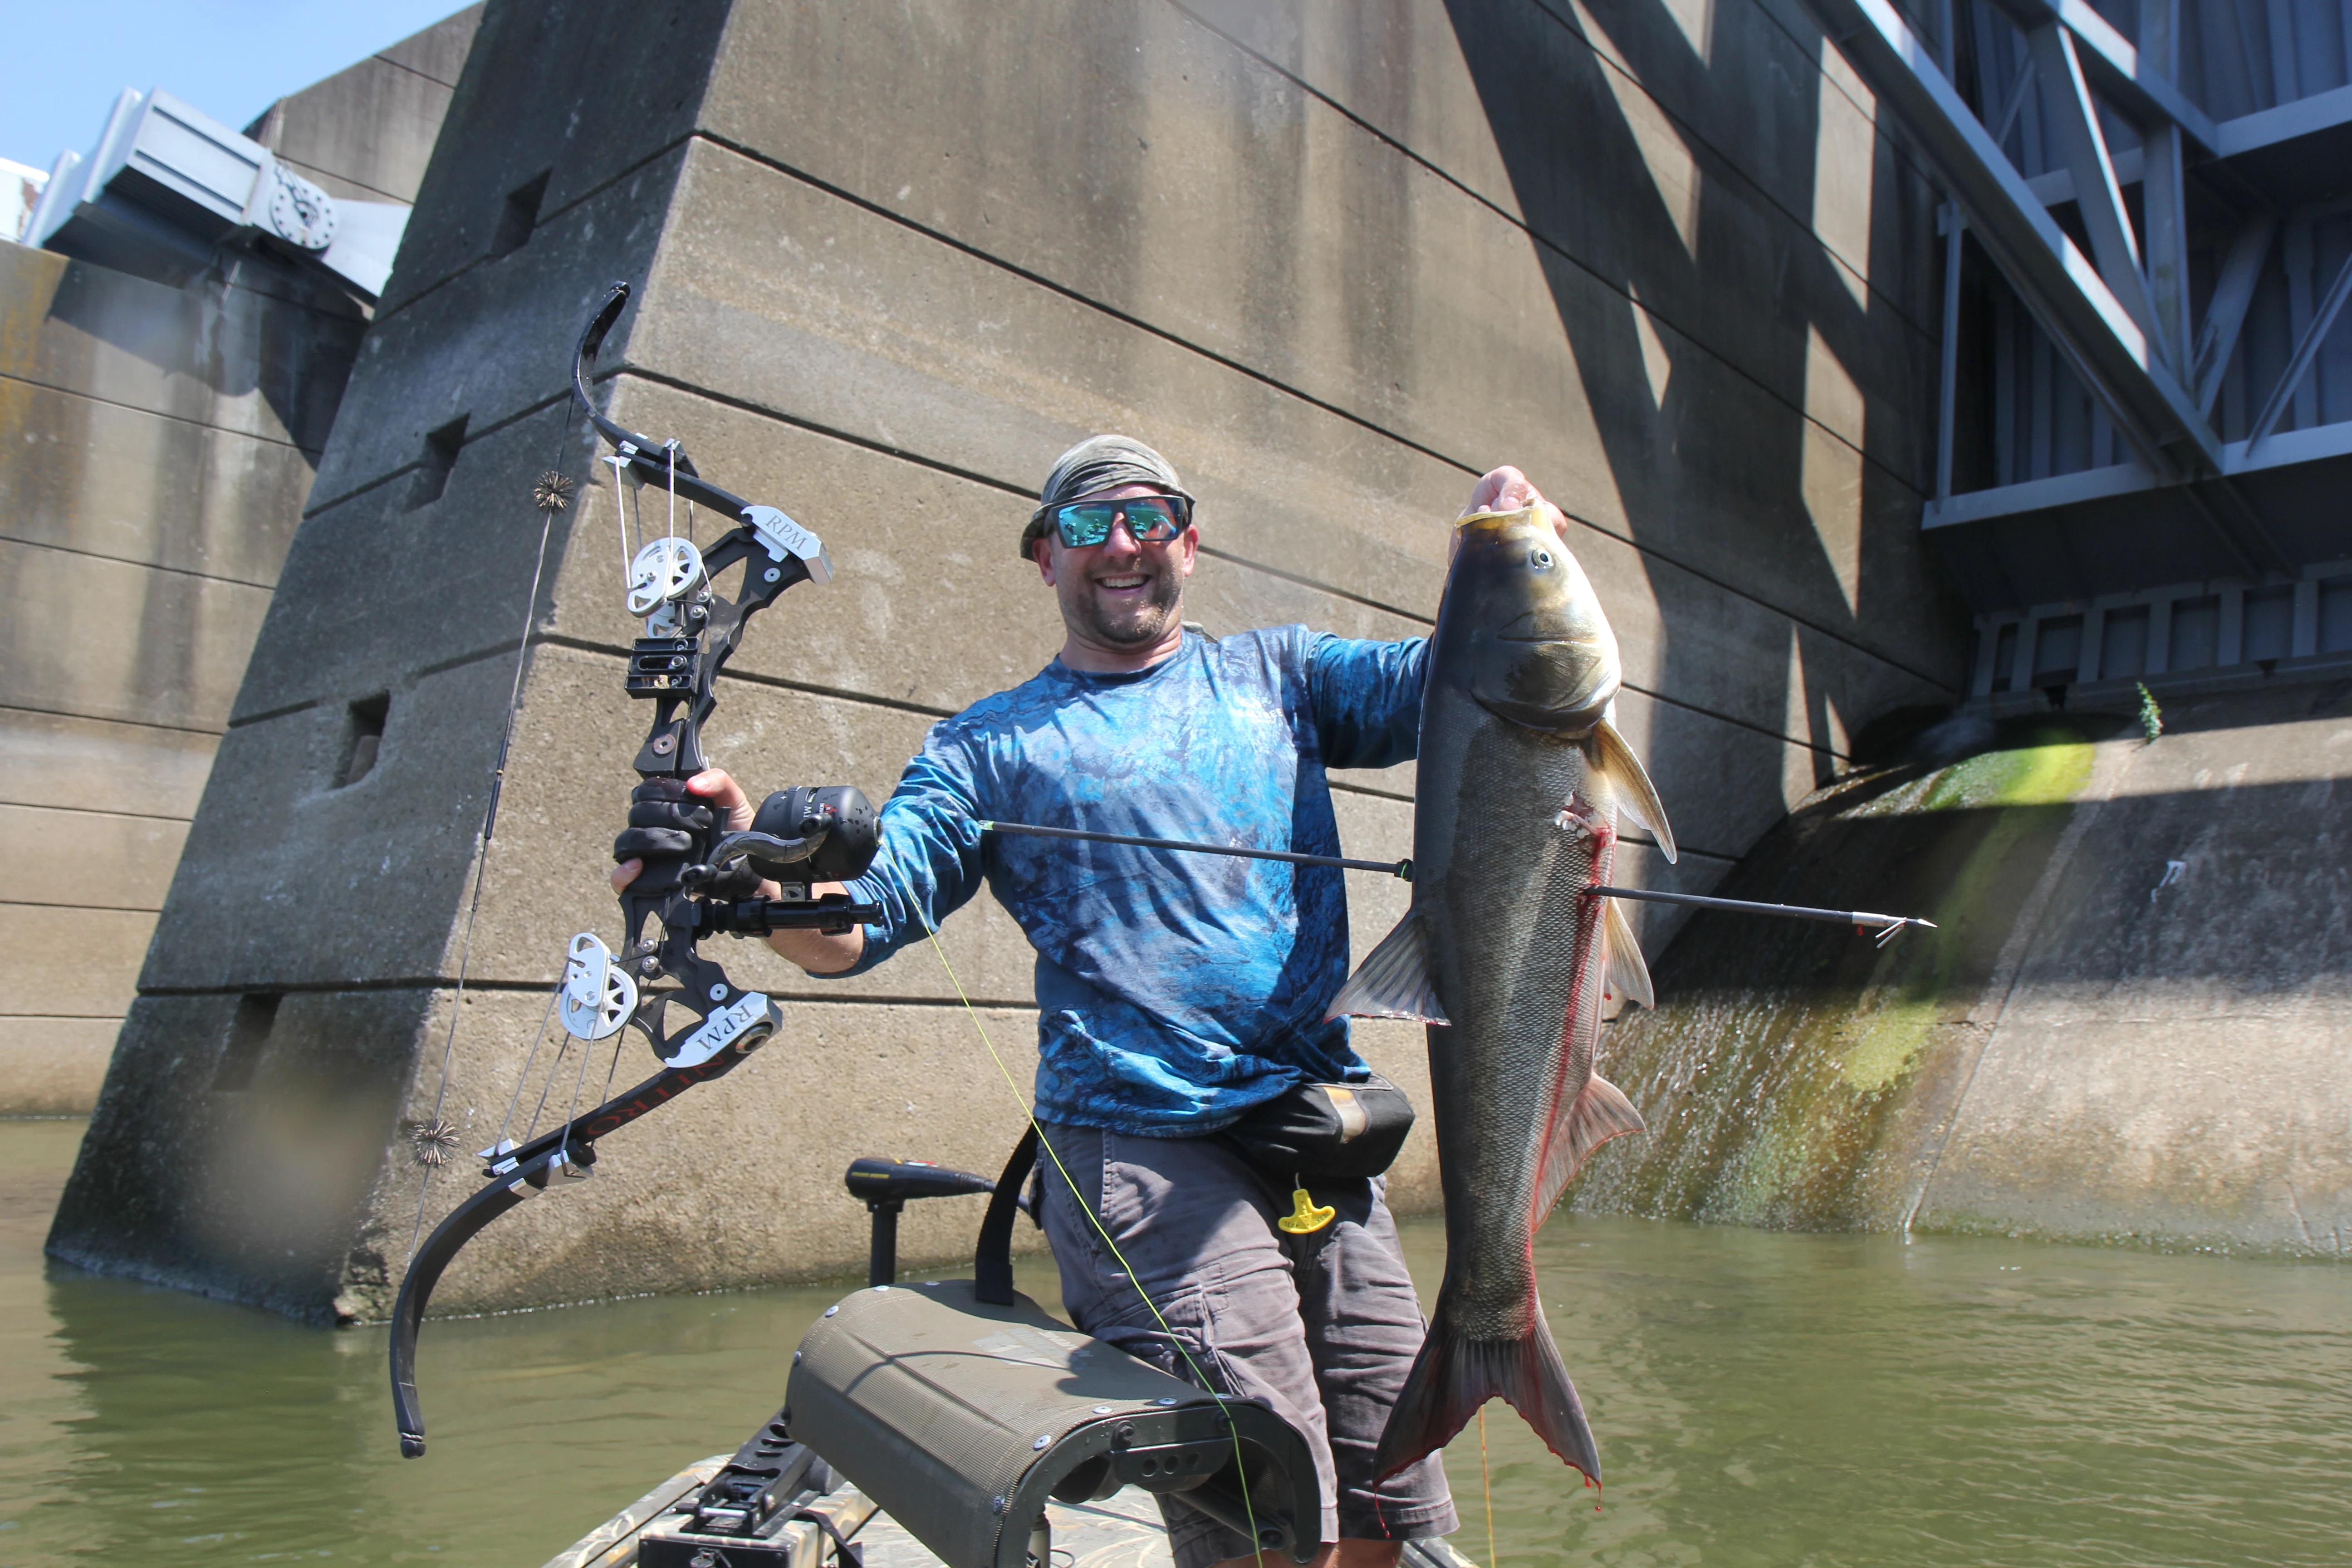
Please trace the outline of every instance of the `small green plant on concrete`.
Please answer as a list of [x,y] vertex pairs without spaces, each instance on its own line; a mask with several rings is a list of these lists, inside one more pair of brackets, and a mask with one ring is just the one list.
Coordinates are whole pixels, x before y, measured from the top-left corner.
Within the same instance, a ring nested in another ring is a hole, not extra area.
[[2153,744],[2162,732],[2163,723],[2161,710],[2157,700],[2144,682],[2138,682],[2137,687],[2139,697],[2138,720],[2144,733],[2145,743]]

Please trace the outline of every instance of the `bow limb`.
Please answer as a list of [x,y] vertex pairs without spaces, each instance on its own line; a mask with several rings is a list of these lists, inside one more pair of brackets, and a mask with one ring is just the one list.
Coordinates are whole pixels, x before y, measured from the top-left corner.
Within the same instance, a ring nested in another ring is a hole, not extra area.
[[496,1160],[488,1185],[462,1203],[441,1221],[411,1261],[394,1310],[390,1352],[391,1380],[403,1457],[420,1458],[426,1446],[416,1386],[415,1349],[423,1317],[438,1279],[466,1244],[495,1220],[547,1186],[552,1163],[562,1154],[580,1165],[593,1164],[594,1141],[645,1114],[698,1083],[722,1076],[744,1058],[744,1051],[726,1050],[696,1066],[666,1068],[616,1097]]
[[421,1457],[426,1447],[415,1380],[415,1344],[423,1315],[438,1278],[466,1243],[487,1226],[545,1185],[547,1156],[541,1154],[528,1175],[519,1173],[475,1194],[442,1220],[411,1261],[394,1310],[391,1352],[392,1384],[402,1457]]

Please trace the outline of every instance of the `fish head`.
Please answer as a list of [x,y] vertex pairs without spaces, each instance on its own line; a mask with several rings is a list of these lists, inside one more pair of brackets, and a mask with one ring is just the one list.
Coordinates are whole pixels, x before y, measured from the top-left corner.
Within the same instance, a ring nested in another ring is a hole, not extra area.
[[1436,630],[1433,678],[1455,680],[1486,710],[1517,725],[1564,737],[1581,737],[1601,721],[1620,687],[1622,671],[1619,647],[1588,577],[1546,518],[1531,508],[1507,513],[1478,512],[1461,518]]

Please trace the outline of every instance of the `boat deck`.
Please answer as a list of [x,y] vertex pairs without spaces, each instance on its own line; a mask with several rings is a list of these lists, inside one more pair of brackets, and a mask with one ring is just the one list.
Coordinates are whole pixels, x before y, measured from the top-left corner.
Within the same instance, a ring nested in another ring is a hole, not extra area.
[[[1130,1487],[1097,1503],[1048,1505],[1054,1568],[1174,1568],[1157,1504],[1149,1494]],[[635,1568],[641,1532],[715,1476],[731,1456],[719,1455],[686,1468],[553,1558],[543,1568]],[[845,1485],[814,1504],[860,1552],[866,1568],[946,1568],[941,1560],[855,1489]],[[835,1568],[835,1548],[814,1524],[788,1524],[778,1541],[792,1540],[793,1568]],[[1409,1542],[1400,1568],[1475,1568],[1442,1540]]]

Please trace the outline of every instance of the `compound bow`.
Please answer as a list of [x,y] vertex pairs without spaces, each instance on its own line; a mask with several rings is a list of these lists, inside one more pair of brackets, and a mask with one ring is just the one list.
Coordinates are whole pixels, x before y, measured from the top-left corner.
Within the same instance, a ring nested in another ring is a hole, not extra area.
[[[641,858],[646,868],[620,897],[623,941],[617,953],[590,931],[572,937],[553,1007],[584,1055],[587,1046],[635,1025],[664,1065],[641,1083],[519,1146],[503,1136],[482,1154],[489,1184],[457,1205],[413,1254],[394,1311],[390,1369],[402,1454],[414,1458],[425,1449],[415,1374],[415,1339],[433,1288],[461,1248],[492,1221],[561,1178],[583,1179],[595,1161],[594,1142],[699,1083],[725,1075],[781,1027],[782,1011],[767,994],[738,986],[697,945],[706,934],[762,935],[787,928],[842,932],[881,913],[842,894],[814,895],[813,883],[857,876],[872,859],[877,833],[872,808],[854,787],[796,788],[769,795],[748,832],[728,832],[722,816],[685,787],[706,766],[699,732],[715,708],[714,684],[752,616],[800,581],[829,582],[833,566],[819,539],[776,508],[752,504],[699,478],[677,442],[656,442],[604,418],[589,396],[586,370],[631,295],[626,282],[615,284],[579,340],[572,386],[596,432],[614,447],[614,473],[736,521],[707,551],[675,534],[646,542],[630,562],[626,607],[646,625],[628,659],[625,690],[655,704],[653,723],[634,764],[641,778],[615,857]],[[566,482],[555,475],[541,482],[541,507],[560,509]],[[713,583],[735,565],[744,568],[734,599],[720,595]],[[691,1016],[693,1027],[673,1034],[665,1015],[673,1003]],[[499,786],[494,781],[480,852],[486,854]],[[779,897],[758,897],[763,879],[778,883]],[[436,1113],[431,1133],[445,1142],[449,1132]]]

